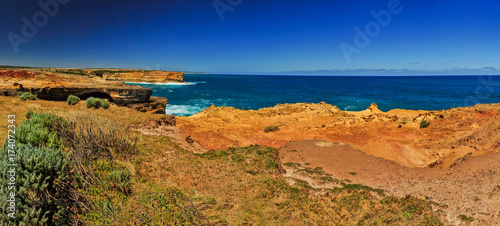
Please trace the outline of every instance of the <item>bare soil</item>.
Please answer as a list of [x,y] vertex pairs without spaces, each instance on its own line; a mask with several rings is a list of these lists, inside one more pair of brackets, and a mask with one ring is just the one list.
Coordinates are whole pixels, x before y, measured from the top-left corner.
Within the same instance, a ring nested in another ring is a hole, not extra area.
[[[307,165],[311,168],[322,167],[325,172],[331,174],[338,180],[351,181],[350,183],[367,185],[373,188],[385,190],[390,195],[402,196],[409,195],[433,201],[439,204],[435,207],[444,211],[443,221],[457,225],[466,223],[458,219],[459,215],[471,216],[475,218],[471,225],[500,225],[500,152],[484,156],[468,156],[462,159],[450,168],[412,168],[399,165],[391,161],[369,155],[357,149],[346,143],[331,142],[322,140],[304,140],[287,143],[280,150],[280,162],[285,163],[298,163],[302,165]],[[298,179],[307,180],[303,178]]]

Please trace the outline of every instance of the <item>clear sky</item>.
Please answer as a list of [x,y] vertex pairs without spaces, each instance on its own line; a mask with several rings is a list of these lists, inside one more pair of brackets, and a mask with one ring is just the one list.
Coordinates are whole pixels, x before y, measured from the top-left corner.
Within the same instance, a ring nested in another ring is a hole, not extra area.
[[[300,0],[135,0],[43,0],[39,2],[57,3],[57,8],[52,4],[48,7],[41,7],[36,0],[19,0],[0,2],[0,65],[15,65],[57,67],[130,68],[222,73],[267,74],[314,74],[337,75],[366,74],[382,75],[417,74],[500,74],[500,3],[493,1],[449,0],[323,0],[310,1]],[[30,30],[23,17],[39,31]],[[42,8],[48,8],[49,16]]]

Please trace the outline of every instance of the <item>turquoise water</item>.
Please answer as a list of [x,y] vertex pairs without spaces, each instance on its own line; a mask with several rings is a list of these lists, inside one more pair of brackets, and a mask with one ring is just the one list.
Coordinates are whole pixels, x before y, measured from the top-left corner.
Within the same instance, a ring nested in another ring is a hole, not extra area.
[[264,76],[238,75],[185,75],[186,84],[138,84],[147,87],[152,87],[154,96],[168,97],[167,114],[182,116],[192,115],[212,105],[219,106],[230,106],[242,109],[258,109],[284,103],[297,103],[301,102],[314,103],[325,102],[336,106],[343,110],[357,111],[366,109],[371,103],[376,103],[383,112],[395,108],[420,110],[438,110],[456,107],[470,106],[479,103],[500,103],[500,76],[404,76],[399,77],[385,76],[370,77],[366,76]]

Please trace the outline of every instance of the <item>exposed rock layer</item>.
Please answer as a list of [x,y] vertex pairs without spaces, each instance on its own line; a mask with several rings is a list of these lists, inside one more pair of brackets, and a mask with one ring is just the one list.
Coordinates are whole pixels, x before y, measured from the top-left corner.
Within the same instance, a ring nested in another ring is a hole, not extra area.
[[[276,147],[278,148],[290,141],[310,139],[322,139],[330,141],[349,143],[354,147],[370,155],[393,161],[401,165],[412,167],[449,167],[462,157],[470,155],[482,155],[500,151],[500,104],[482,105],[438,111],[392,110],[388,112],[382,112],[374,105],[370,106],[367,110],[359,112],[340,111],[334,106],[323,103],[319,104],[292,104],[278,105],[274,107],[248,111],[227,107],[211,107],[198,114],[188,117],[179,117],[177,121],[179,126],[195,140],[206,149],[222,149],[233,146],[243,146],[254,144]],[[277,126],[280,131],[270,132],[264,131],[267,126]],[[420,125],[423,120],[430,122],[430,126],[422,129]]]
[[58,73],[64,73],[80,75],[94,76],[101,77],[107,80],[115,80],[129,82],[141,82],[156,83],[179,82],[184,82],[184,72],[161,71],[155,70],[156,71],[144,70],[122,69],[56,69],[45,69],[46,71]]
[[119,80],[129,82],[143,82],[156,83],[179,82],[184,82],[184,77],[183,72],[175,72],[153,71],[133,71],[135,72],[115,73],[104,73],[103,78],[110,80]]
[[160,97],[156,97],[152,96],[149,100],[143,103],[137,103],[128,105],[128,107],[130,107],[142,112],[145,112],[157,114],[165,114],[165,110],[168,100],[167,98]]
[[[105,98],[119,105],[129,105],[141,111],[164,114],[164,110],[168,99],[156,97],[150,100],[152,89],[139,86],[133,86],[127,85],[122,81],[139,82],[183,82],[183,73],[179,72],[145,71],[133,70],[121,71],[116,69],[110,70],[99,70],[95,69],[91,70],[79,69],[44,69],[8,70],[0,70],[0,79],[4,81],[0,85],[0,95],[10,96],[14,96],[22,92],[31,92],[41,99],[65,101],[69,95],[79,96],[82,100],[92,96],[94,97]],[[95,76],[100,73],[101,76]]]

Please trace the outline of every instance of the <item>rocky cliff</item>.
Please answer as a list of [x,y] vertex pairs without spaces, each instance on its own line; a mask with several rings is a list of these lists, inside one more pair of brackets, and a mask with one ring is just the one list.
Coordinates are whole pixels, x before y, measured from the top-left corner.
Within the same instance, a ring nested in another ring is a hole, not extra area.
[[136,82],[160,83],[177,82],[184,82],[184,72],[162,71],[157,70],[153,71],[147,70],[123,69],[82,69],[60,68],[43,68],[42,70],[46,72],[79,75],[93,77],[98,77],[113,81]]
[[184,82],[184,72],[177,72],[155,71],[133,71],[131,72],[104,72],[102,75],[103,78],[109,80],[118,80],[128,82],[142,82],[157,83],[180,82]]
[[30,92],[36,95],[39,99],[65,101],[69,95],[74,95],[84,99],[91,97],[105,98],[119,105],[127,106],[133,104],[143,103],[146,106],[144,111],[153,111],[158,112],[163,109],[167,102],[165,98],[150,100],[152,89],[139,86],[133,86],[127,85],[122,81],[110,81],[100,77],[86,76],[78,75],[76,71],[71,71],[70,73],[52,72],[46,70],[36,69],[28,70],[0,70],[0,79],[2,82],[0,85],[0,95],[9,96],[14,96],[23,92]]

